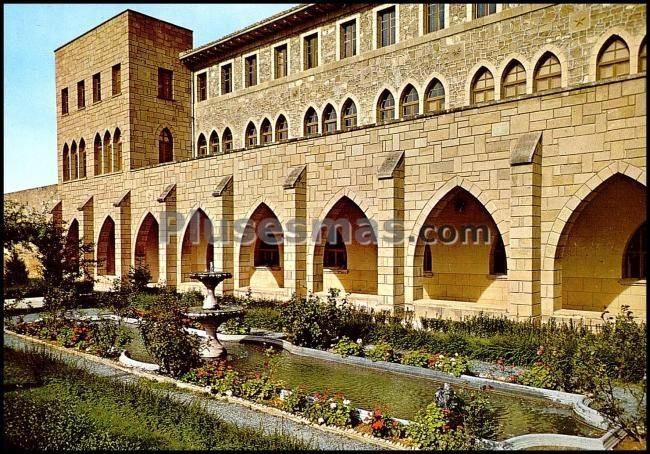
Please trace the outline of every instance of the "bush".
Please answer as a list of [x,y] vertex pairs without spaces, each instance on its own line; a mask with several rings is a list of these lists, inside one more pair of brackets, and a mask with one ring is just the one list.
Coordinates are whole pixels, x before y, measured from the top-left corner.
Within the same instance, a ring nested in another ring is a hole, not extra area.
[[198,336],[186,332],[184,328],[186,306],[181,305],[179,298],[175,293],[165,290],[159,296],[154,306],[142,318],[140,329],[145,347],[160,366],[162,372],[167,373],[174,377],[180,376],[199,364],[200,360],[199,354],[200,342]]
[[459,410],[463,418],[463,426],[468,435],[480,439],[486,439],[495,440],[499,430],[499,425],[496,408],[491,403],[484,392],[469,391],[459,395]]
[[341,396],[330,397],[326,394],[317,393],[314,397],[314,401],[305,409],[305,416],[311,421],[318,424],[327,424],[339,427],[351,427],[354,421],[350,401]]
[[25,262],[20,257],[15,247],[11,252],[4,266],[4,286],[17,286],[26,285],[28,282],[28,271]]
[[128,284],[134,292],[141,292],[146,288],[152,277],[148,265],[136,265],[136,267],[130,266],[127,276],[127,280]]
[[388,343],[384,341],[377,341],[372,347],[368,348],[365,352],[365,356],[373,361],[393,361],[394,357],[394,352],[392,346]]
[[398,439],[404,437],[404,429],[399,422],[383,414],[379,408],[374,408],[370,415],[371,416],[362,422],[365,424],[369,424],[371,432],[373,436],[381,438],[389,438]]
[[400,362],[403,364],[418,367],[428,367],[429,359],[433,356],[428,353],[418,350],[411,350],[403,353]]
[[246,322],[243,318],[234,318],[228,320],[220,326],[220,332],[225,334],[238,335],[243,335],[251,333],[251,328]]
[[434,403],[430,403],[426,408],[419,411],[414,419],[406,428],[406,434],[415,444],[419,449],[450,450],[463,450],[470,449],[472,445],[471,441],[467,435],[463,430],[459,429],[454,430],[449,427],[449,421],[445,412]]
[[329,347],[338,335],[343,317],[343,311],[336,304],[335,298],[337,293],[333,292],[326,301],[322,301],[312,293],[305,297],[298,297],[294,295],[290,301],[282,305],[281,312],[281,318],[283,322],[283,328],[287,333],[288,340],[299,346],[324,349]]
[[343,357],[352,356],[364,356],[364,350],[360,339],[356,342],[352,341],[346,337],[344,337],[330,350],[335,353],[339,354]]
[[121,325],[121,322],[117,322],[113,320],[102,320],[95,325],[93,335],[93,342],[92,349],[98,354],[103,357],[117,357],[132,338],[130,332]]
[[294,387],[293,389],[285,393],[284,398],[280,406],[281,409],[290,413],[295,414],[302,414],[307,406],[308,404],[307,397],[305,393],[302,389],[298,387]]
[[463,374],[466,374],[470,372],[470,361],[465,357],[457,353],[452,356],[437,355],[429,359],[428,367],[435,370],[439,370],[443,372],[452,374],[457,377]]

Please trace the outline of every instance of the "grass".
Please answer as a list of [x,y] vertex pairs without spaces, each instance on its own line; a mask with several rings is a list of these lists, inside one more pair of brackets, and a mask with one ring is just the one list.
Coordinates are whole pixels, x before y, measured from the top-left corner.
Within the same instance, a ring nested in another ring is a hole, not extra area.
[[258,430],[237,427],[208,412],[202,405],[194,401],[188,404],[175,401],[160,387],[152,386],[143,381],[133,384],[93,375],[86,371],[64,364],[55,355],[34,351],[18,351],[5,347],[3,390],[4,398],[3,421],[3,447],[11,449],[61,450],[66,449],[190,450],[298,450],[312,448],[302,442],[283,434],[265,434]]

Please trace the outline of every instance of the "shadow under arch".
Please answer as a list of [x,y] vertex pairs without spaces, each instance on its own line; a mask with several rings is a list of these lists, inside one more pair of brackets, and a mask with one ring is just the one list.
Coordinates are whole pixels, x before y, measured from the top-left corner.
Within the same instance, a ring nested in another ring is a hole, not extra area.
[[144,217],[137,232],[136,239],[134,245],[134,263],[136,267],[147,266],[151,275],[151,282],[155,283],[159,281],[159,224],[155,217],[149,212]]
[[97,276],[113,276],[116,274],[115,247],[115,223],[111,216],[107,216],[103,223],[99,233],[97,244]]
[[210,264],[214,264],[214,249],[213,224],[210,218],[202,208],[197,208],[192,215],[185,227],[182,239],[181,248],[181,282],[190,282],[190,273],[195,272],[201,272],[209,270]]

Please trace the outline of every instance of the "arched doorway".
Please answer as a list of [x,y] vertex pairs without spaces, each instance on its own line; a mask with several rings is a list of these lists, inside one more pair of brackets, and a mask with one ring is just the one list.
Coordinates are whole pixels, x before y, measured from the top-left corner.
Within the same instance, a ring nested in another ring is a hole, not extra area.
[[348,293],[377,294],[377,261],[378,251],[376,235],[369,220],[361,208],[347,196],[343,196],[329,211],[323,220],[320,227],[320,235],[315,245],[313,260],[314,292],[327,291],[331,288],[339,289],[342,294]]
[[417,237],[413,263],[414,289],[414,300],[460,301],[470,303],[476,303],[480,306],[506,310],[508,297],[508,281],[501,277],[506,275],[508,269],[505,248],[501,234],[492,217],[480,201],[465,189],[456,186],[441,198],[428,215],[420,229]]
[[198,209],[191,218],[186,228],[183,238],[181,252],[181,282],[187,282],[192,281],[189,276],[191,272],[203,272],[209,270],[210,264],[214,262],[213,231],[213,224],[203,210]]
[[99,235],[97,245],[97,276],[113,276],[116,274],[115,259],[115,223],[111,217],[107,217],[102,226]]
[[149,212],[142,222],[137,234],[135,245],[134,263],[136,267],[143,266],[147,266],[151,275],[151,282],[158,282],[159,278],[159,226],[154,216]]
[[239,288],[246,287],[263,289],[284,288],[284,234],[281,224],[273,211],[266,204],[261,203],[250,217],[243,233],[239,256]]
[[561,291],[561,309],[600,312],[606,310],[616,315],[622,305],[628,305],[636,316],[645,316],[645,275],[643,266],[634,266],[634,259],[645,255],[646,246],[639,232],[642,225],[646,220],[646,188],[638,182],[621,174],[615,174],[600,185],[577,207],[564,227],[556,251],[554,263]]
[[78,269],[80,264],[80,244],[79,225],[78,220],[74,219],[70,224],[66,237],[64,253],[66,261],[75,269]]

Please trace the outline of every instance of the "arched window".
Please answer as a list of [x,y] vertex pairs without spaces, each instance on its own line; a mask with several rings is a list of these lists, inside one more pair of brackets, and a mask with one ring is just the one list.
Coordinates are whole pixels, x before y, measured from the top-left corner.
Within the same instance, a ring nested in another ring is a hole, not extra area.
[[425,112],[433,112],[440,111],[444,109],[445,97],[445,93],[444,88],[441,82],[437,79],[433,79],[430,83],[426,90],[425,107]]
[[161,132],[159,136],[159,162],[162,163],[169,162],[173,161],[173,139],[172,135],[168,129],[164,128]]
[[472,83],[471,94],[471,103],[473,104],[495,100],[495,92],[494,79],[492,73],[487,68],[483,67],[475,75]]
[[423,267],[423,272],[426,273],[432,273],[432,253],[430,244],[425,244],[424,248]]
[[559,61],[555,55],[549,52],[545,53],[537,64],[534,76],[534,90],[535,92],[557,88],[561,88],[561,67]]
[[502,91],[501,98],[504,99],[526,94],[526,73],[522,64],[516,60],[509,63],[504,72],[502,79]]
[[395,119],[395,101],[393,96],[388,90],[384,90],[379,98],[377,106],[377,122],[381,123],[387,121]]
[[318,134],[318,117],[317,112],[313,108],[309,108],[309,109],[305,115],[304,122],[304,136],[312,136]]
[[226,128],[223,133],[222,142],[222,149],[224,153],[229,153],[233,148],[233,140],[231,130],[228,128]]
[[646,221],[634,232],[625,249],[623,264],[623,278],[634,279],[646,279],[646,269],[645,267],[647,251],[647,242]]
[[79,175],[78,174],[78,170],[79,162],[76,142],[74,140],[71,145],[70,154],[70,179],[78,179]]
[[113,147],[114,171],[121,171],[122,167],[122,150],[121,133],[118,127],[114,132],[113,141]]
[[275,135],[276,141],[288,140],[288,123],[284,115],[280,115],[277,120],[276,123]]
[[491,257],[490,270],[490,275],[503,275],[507,274],[507,263],[504,244],[501,235],[498,235],[498,238],[496,240]]
[[346,246],[342,236],[341,231],[337,229],[335,236],[335,242],[332,243],[329,238],[325,245],[323,260],[323,266],[326,268],[343,269],[347,269],[347,255]]
[[210,144],[210,152],[213,156],[219,152],[219,139],[218,135],[216,131],[213,131],[210,136],[210,141],[209,146]]
[[85,142],[83,138],[80,140],[79,149],[79,177],[81,178],[85,178],[86,176],[86,159]]
[[325,108],[323,112],[323,125],[322,127],[323,133],[332,133],[336,131],[337,127],[337,116],[336,111],[332,105],[328,104]]
[[630,54],[629,49],[625,42],[618,36],[613,36],[604,44],[599,53],[597,68],[597,79],[605,79],[630,74]]
[[[280,267],[280,257],[278,241],[279,241],[277,232],[275,234],[267,227],[257,240],[254,257],[254,266],[258,267]],[[262,238],[270,238],[269,242],[265,242]]]
[[419,113],[419,96],[417,90],[413,86],[409,84],[404,90],[401,97],[400,102],[400,108],[403,118],[409,118],[414,116]]
[[205,136],[201,133],[199,136],[197,143],[197,156],[203,156],[207,155],[207,142]]
[[245,138],[246,147],[250,147],[258,145],[257,144],[257,131],[255,126],[253,122],[251,121],[248,125],[246,129]]
[[70,162],[69,149],[67,144],[65,144],[63,148],[62,157],[62,171],[63,181],[68,181],[70,178]]
[[640,47],[640,49],[638,59],[638,68],[639,72],[642,72],[647,71],[647,60],[646,51],[647,49],[646,40],[645,37]]
[[103,161],[103,173],[109,173],[113,171],[112,146],[111,137],[110,132],[106,131],[103,142],[102,163]]
[[96,134],[94,141],[94,175],[98,175],[102,174],[102,170],[103,166],[102,163],[102,144],[100,135]]
[[341,128],[344,131],[354,127],[357,125],[357,109],[355,103],[349,97],[344,104],[342,109]]
[[270,121],[268,119],[264,119],[261,125],[261,143],[264,144],[268,144],[272,143],[273,139],[272,128]]

